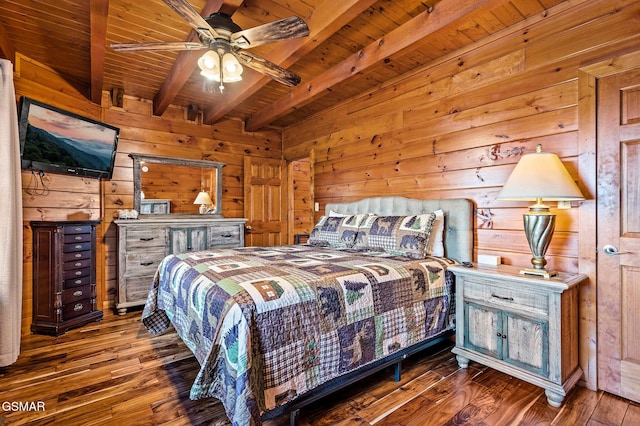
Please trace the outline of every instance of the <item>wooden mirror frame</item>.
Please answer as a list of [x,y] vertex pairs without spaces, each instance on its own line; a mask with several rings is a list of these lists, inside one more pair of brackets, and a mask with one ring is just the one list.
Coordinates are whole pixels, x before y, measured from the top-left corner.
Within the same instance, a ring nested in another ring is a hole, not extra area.
[[[147,163],[164,164],[180,166],[189,166],[201,168],[216,169],[215,207],[212,213],[208,213],[205,215],[192,215],[195,216],[202,216],[207,218],[216,217],[222,217],[222,169],[226,164],[221,162],[217,162],[205,160],[197,160],[132,153],[128,155],[133,159],[134,206],[134,210],[141,212],[141,193],[142,189],[141,174],[141,163]],[[189,214],[178,214],[182,216]],[[152,215],[142,215],[146,217]]]

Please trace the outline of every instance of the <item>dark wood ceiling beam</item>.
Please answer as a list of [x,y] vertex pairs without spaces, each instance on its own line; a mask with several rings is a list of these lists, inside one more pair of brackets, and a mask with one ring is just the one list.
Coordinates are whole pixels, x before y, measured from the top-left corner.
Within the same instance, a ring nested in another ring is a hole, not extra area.
[[[308,17],[304,18],[311,32],[308,37],[288,41],[285,48],[274,48],[266,58],[282,67],[287,68],[308,53],[377,1],[375,0],[346,0],[338,2],[334,0],[326,0]],[[205,110],[203,117],[203,123],[212,124],[216,122],[271,81],[271,79],[257,73],[252,73],[243,78],[241,89],[227,92],[224,102],[219,102]]]
[[[203,53],[202,51],[181,51],[178,55],[172,67],[159,90],[154,97],[153,102],[153,113],[156,115],[162,115],[173,101],[193,72],[198,60]],[[208,0],[201,12],[201,16],[206,17],[215,12],[222,12],[232,16],[235,11],[241,5],[243,0]],[[188,41],[199,41],[197,34],[193,29],[188,37]]]
[[297,106],[304,105],[334,86],[358,78],[364,71],[436,31],[459,20],[472,13],[489,10],[508,2],[510,0],[442,0],[434,6],[433,10],[424,12],[349,57],[340,63],[308,82],[293,89],[288,95],[275,102],[248,118],[245,124],[246,131],[253,131],[257,130],[285,114]]
[[106,49],[107,29],[107,23],[109,4],[109,0],[91,0],[90,3],[90,57],[90,73],[91,85],[90,92],[91,101],[97,104],[101,104],[102,92],[104,80],[104,69]]

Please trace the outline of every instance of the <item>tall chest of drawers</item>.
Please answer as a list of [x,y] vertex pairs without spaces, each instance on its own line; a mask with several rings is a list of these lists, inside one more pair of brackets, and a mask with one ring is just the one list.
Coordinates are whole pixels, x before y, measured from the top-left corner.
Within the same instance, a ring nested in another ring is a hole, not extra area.
[[247,219],[208,218],[204,216],[195,217],[175,215],[159,216],[132,220],[115,220],[118,227],[118,281],[116,303],[116,308],[119,314],[125,314],[128,308],[145,304],[157,268],[166,255],[175,253],[220,248],[244,247],[244,225]]
[[90,221],[30,221],[33,235],[33,310],[31,332],[58,336],[72,328],[80,326],[89,322],[101,320],[104,313],[96,307],[96,227],[101,221],[94,220]]

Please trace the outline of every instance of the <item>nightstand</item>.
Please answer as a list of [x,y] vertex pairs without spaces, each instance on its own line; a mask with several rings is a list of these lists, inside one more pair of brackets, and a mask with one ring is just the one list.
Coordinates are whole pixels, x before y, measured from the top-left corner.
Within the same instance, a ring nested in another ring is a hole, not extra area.
[[470,359],[543,388],[549,404],[557,408],[561,405],[567,393],[577,382],[582,374],[578,357],[578,285],[587,279],[587,275],[560,273],[555,277],[549,279],[519,274],[520,268],[506,265],[492,266],[475,265],[470,268],[457,265],[448,268],[456,275],[456,346],[451,350],[456,354],[460,367],[467,368]]

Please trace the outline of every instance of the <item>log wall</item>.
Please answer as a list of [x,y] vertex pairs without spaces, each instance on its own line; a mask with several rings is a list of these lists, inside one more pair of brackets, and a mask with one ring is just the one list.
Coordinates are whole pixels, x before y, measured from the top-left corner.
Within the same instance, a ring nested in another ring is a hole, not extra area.
[[[476,203],[475,253],[501,256],[503,263],[529,267],[531,254],[523,232],[522,215],[530,203],[496,200],[497,194],[521,156],[535,151],[536,144],[559,155],[587,198],[569,210],[558,210],[550,203],[557,216],[556,231],[547,254],[550,268],[572,272],[585,271],[579,265],[594,260],[595,251],[580,259],[581,247],[594,247],[595,229],[580,226],[581,210],[586,212],[585,217],[594,211],[595,178],[594,163],[579,160],[593,155],[594,147],[580,142],[578,130],[579,106],[579,76],[581,67],[637,50],[640,45],[640,3],[631,0],[617,1],[569,1],[463,49],[449,54],[434,63],[411,72],[285,130],[283,140],[285,159],[291,160],[310,156],[314,159],[315,201],[320,203],[320,213],[327,203],[348,201],[372,196],[399,195],[415,198],[467,197]],[[590,281],[581,290],[581,363],[588,387],[596,387],[595,370],[595,271],[591,270]],[[595,217],[587,217],[585,224],[594,223]]]
[[[17,98],[23,95],[75,113],[119,127],[120,133],[114,172],[111,180],[99,180],[46,173],[42,178],[27,171],[23,172],[24,254],[23,302],[23,334],[30,333],[32,310],[32,238],[29,221],[37,220],[102,219],[98,235],[98,306],[110,310],[114,305],[117,278],[116,227],[113,223],[119,209],[133,209],[133,161],[127,154],[135,153],[217,161],[227,163],[223,170],[223,216],[231,218],[244,216],[243,187],[243,157],[250,156],[281,159],[281,133],[272,131],[245,133],[241,122],[223,121],[213,126],[201,125],[201,115],[194,121],[188,121],[186,109],[170,108],[162,117],[152,116],[152,102],[125,96],[123,108],[112,107],[108,92],[103,92],[102,105],[93,104],[58,76],[53,70],[22,56],[18,55],[14,80]],[[186,186],[191,193],[188,197],[192,202],[197,194],[199,182],[185,176],[190,183]],[[191,214],[197,212],[197,206],[187,203],[180,205],[174,203],[171,207],[179,210],[192,208]],[[154,198],[157,194],[149,191],[148,198]]]

